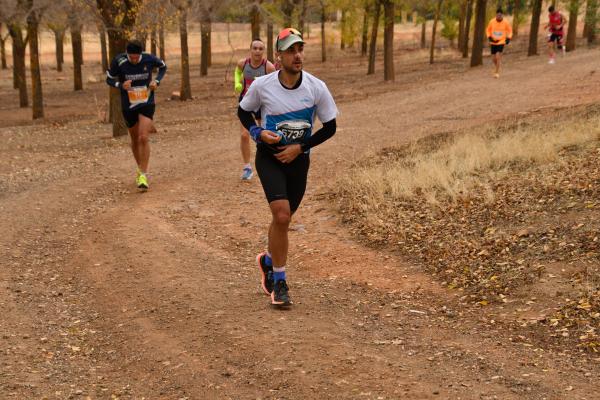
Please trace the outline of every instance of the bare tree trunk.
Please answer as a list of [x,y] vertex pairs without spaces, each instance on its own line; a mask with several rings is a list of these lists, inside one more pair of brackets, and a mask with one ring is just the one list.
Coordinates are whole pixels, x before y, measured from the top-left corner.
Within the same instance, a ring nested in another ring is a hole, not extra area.
[[580,5],[578,0],[571,0],[569,6],[569,22],[566,43],[566,51],[570,52],[571,51],[575,50],[576,46],[577,24],[578,17]]
[[142,45],[142,51],[145,52],[147,51],[147,45],[148,35],[146,31],[145,30],[143,31],[138,33],[135,37],[135,39],[139,40]]
[[150,53],[154,55],[158,54],[157,53],[157,33],[156,28],[153,27],[151,31],[150,40],[151,45],[150,46]]
[[294,11],[296,3],[296,1],[294,0],[283,0],[281,7],[283,13],[284,19],[284,23],[285,27],[290,27],[293,25],[292,22],[292,18]]
[[2,24],[0,21],[0,51],[1,67],[4,71],[8,68],[7,64],[6,53],[6,41],[8,37],[8,35],[3,37],[2,32]]
[[304,34],[306,34],[306,17],[308,9],[308,1],[310,0],[301,0],[301,7],[299,17],[299,27],[300,31]]
[[421,49],[425,49],[426,47],[426,26],[427,22],[425,18],[424,18],[422,23],[421,26],[421,36],[420,45]]
[[379,22],[381,14],[381,9],[382,5],[380,0],[376,0],[374,4],[374,9],[373,22],[371,30],[371,36],[369,46],[368,66],[368,70],[367,75],[375,74],[375,62],[376,58],[377,42]]
[[250,11],[251,33],[251,40],[255,39],[260,37],[260,9],[258,4],[256,3],[255,3],[251,6]]
[[586,14],[584,17],[584,25],[582,34],[582,38],[586,38],[588,37],[589,25],[588,27],[587,13],[589,9],[589,1],[586,5]]
[[485,24],[487,1],[485,0],[476,0],[475,24],[474,31],[471,60],[470,66],[473,67],[478,66],[483,64],[483,50],[484,40]]
[[63,69],[62,66],[64,62],[64,45],[65,29],[52,29],[55,37],[55,45],[56,63],[56,67],[58,72],[62,72]]
[[11,40],[12,53],[13,59],[13,69],[12,67],[13,75],[13,89],[17,89],[19,88],[18,81],[17,73],[17,69],[15,66],[15,60],[17,56],[18,52],[15,47],[15,43],[14,40]]
[[459,14],[459,18],[458,39],[457,37],[458,47],[459,51],[462,51],[462,45],[464,37],[465,23],[466,18],[467,0],[461,0]]
[[159,38],[159,46],[160,58],[164,61],[166,56],[165,51],[165,40],[164,29],[164,25],[161,21],[158,32]]
[[191,99],[192,97],[190,80],[189,61],[187,23],[187,9],[179,9],[179,24],[180,30],[181,52],[181,77],[180,100],[183,101]]
[[208,67],[212,67],[212,19],[210,28],[208,32],[208,44],[207,48],[208,56]]
[[537,55],[538,43],[539,28],[540,24],[540,19],[542,7],[542,0],[533,0],[532,9],[532,17],[530,31],[528,52],[528,56]]
[[201,55],[200,72],[200,76],[206,76],[208,72],[210,48],[210,43],[209,36],[211,29],[211,22],[209,18],[208,18],[201,22]]
[[0,50],[1,68],[4,70],[8,69],[6,55],[6,50],[5,46],[6,42],[6,38],[4,38],[0,37]]
[[369,3],[366,3],[364,8],[363,23],[362,31],[361,50],[361,56],[365,56],[367,55],[368,47],[368,22],[370,11],[370,7]]
[[327,18],[326,11],[325,2],[321,0],[321,54],[322,62],[325,63],[327,59],[327,55],[326,50],[327,49],[326,42],[326,35],[325,30],[326,16]]
[[[38,13],[30,9],[30,11],[27,17],[27,29],[29,41],[30,65],[32,96],[32,116],[33,120],[45,117],[44,116],[42,84],[40,67],[38,38],[39,18]],[[32,0],[28,4],[32,7]]]
[[594,44],[596,37],[596,32],[598,5],[598,0],[588,0],[587,5],[585,19],[586,17],[587,33],[586,31],[587,44]]
[[13,45],[13,71],[14,85],[19,91],[19,104],[21,108],[28,107],[28,98],[26,82],[26,68],[25,61],[26,41],[23,37],[21,26],[17,24],[11,24],[8,26]]
[[341,12],[340,33],[340,50],[344,50],[346,46],[345,40],[346,32],[346,12],[343,8]]
[[467,59],[469,52],[469,43],[471,24],[473,13],[473,0],[468,0],[467,3],[466,16],[465,25],[465,29],[462,44],[461,42],[462,57]]
[[108,57],[108,52],[106,36],[106,32],[103,24],[101,22],[99,25],[99,32],[101,48],[101,55],[102,69],[105,73],[109,68]]
[[394,63],[393,56],[394,51],[393,46],[394,30],[395,5],[394,0],[384,0],[384,72],[384,81],[394,81],[395,79]]
[[82,65],[83,63],[83,55],[81,31],[81,25],[77,22],[72,24],[70,29],[71,35],[73,58],[74,82],[74,90],[76,91],[83,90]]
[[438,0],[435,14],[433,27],[432,30],[432,36],[430,48],[430,64],[434,63],[435,41],[436,39],[437,27],[441,11],[442,1],[444,0]]
[[[112,131],[113,137],[116,137],[126,135],[128,131],[122,112],[120,89],[109,87],[109,106],[110,122],[112,122]],[[108,30],[108,47],[110,60],[112,60],[120,53],[125,52],[127,40],[123,32],[115,30]]]
[[273,24],[271,20],[270,19],[267,23],[267,59],[272,62],[274,61],[273,46]]
[[514,0],[513,15],[513,21],[512,26],[513,34],[513,38],[515,38],[518,36],[519,28],[519,23],[521,3],[522,0]]

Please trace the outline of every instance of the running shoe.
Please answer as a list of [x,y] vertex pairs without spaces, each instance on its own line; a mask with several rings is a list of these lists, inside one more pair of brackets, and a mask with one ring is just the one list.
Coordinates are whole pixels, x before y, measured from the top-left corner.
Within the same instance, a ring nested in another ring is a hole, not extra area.
[[253,176],[253,172],[252,168],[246,167],[243,170],[242,177],[241,175],[241,180],[247,181],[251,179]]
[[147,176],[143,174],[139,174],[136,180],[136,183],[138,188],[143,190],[147,190],[149,188]]
[[256,257],[257,262],[261,275],[261,285],[262,289],[266,295],[271,295],[273,288],[274,284],[273,277],[273,267],[266,265],[266,253],[263,252]]
[[500,74],[499,73],[495,73],[494,76],[495,80],[496,79],[500,78]]
[[271,293],[271,304],[274,306],[284,307],[291,306],[292,302],[289,296],[289,289],[285,280],[280,280],[275,282],[273,290]]
[[554,58],[549,58],[551,59],[547,62],[550,64],[555,64],[555,62],[556,62]]

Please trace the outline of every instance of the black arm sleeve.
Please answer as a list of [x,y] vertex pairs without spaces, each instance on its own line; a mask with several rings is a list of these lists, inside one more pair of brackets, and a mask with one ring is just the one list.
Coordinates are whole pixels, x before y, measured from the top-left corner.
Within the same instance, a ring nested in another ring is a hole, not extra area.
[[117,60],[117,58],[115,58],[111,63],[110,67],[109,68],[106,73],[107,73],[106,83],[110,86],[117,88],[119,88],[120,84],[119,79],[119,68]]
[[158,72],[157,76],[155,80],[160,84],[166,73],[167,69],[166,63],[161,59],[156,57],[155,64],[155,65],[158,69]]
[[238,117],[243,126],[244,126],[249,132],[251,127],[256,125],[256,122],[251,112],[245,110],[239,106],[238,107]]
[[324,142],[334,136],[337,126],[335,117],[334,119],[323,124],[323,127],[305,141],[303,147],[310,148],[314,147]]

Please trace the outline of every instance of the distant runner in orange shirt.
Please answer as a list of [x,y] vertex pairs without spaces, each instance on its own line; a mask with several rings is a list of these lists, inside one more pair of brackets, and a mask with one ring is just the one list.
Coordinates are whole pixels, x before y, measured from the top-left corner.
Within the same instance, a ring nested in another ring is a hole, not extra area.
[[512,38],[512,29],[510,24],[503,17],[503,10],[498,7],[496,17],[489,22],[487,29],[487,36],[491,46],[491,52],[495,68],[494,77],[499,79],[499,75],[501,63],[501,56],[505,45],[509,44]]

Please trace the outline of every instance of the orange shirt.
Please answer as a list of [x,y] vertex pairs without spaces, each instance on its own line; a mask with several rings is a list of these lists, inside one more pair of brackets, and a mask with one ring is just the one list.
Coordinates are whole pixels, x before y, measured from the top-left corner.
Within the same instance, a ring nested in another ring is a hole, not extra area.
[[505,18],[499,22],[494,17],[489,23],[487,29],[487,36],[498,41],[491,44],[496,45],[502,45],[506,44],[506,39],[512,39],[512,27]]

